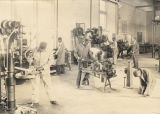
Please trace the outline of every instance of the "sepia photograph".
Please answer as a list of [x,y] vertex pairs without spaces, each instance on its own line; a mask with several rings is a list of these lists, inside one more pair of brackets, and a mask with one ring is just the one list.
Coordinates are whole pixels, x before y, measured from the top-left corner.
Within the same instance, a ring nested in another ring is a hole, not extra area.
[[160,0],[0,0],[0,114],[160,114]]

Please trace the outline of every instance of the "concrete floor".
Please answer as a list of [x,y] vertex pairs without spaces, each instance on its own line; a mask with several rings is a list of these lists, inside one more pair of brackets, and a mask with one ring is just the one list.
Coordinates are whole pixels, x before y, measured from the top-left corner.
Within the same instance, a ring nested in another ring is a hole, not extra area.
[[[140,58],[140,66],[142,67],[146,67],[151,70],[153,74],[156,78],[156,83],[152,96],[148,97],[143,97],[138,94],[137,95],[138,87],[138,82],[139,82],[137,78],[136,79],[135,77],[133,82],[134,86],[132,89],[128,88],[123,88],[124,80],[124,69],[127,65],[127,60],[118,59],[118,63],[115,67],[117,70],[117,77],[111,79],[112,86],[113,90],[109,89],[109,87],[106,87],[106,91],[104,93],[102,90],[102,83],[100,83],[99,79],[91,76],[90,79],[90,85],[89,87],[83,86],[79,89],[76,89],[75,82],[77,75],[77,66],[72,65],[72,71],[66,71],[65,75],[56,76],[52,76],[52,80],[53,84],[55,100],[58,102],[58,105],[52,105],[50,104],[44,89],[42,85],[41,86],[40,107],[39,105],[38,112],[40,114],[160,114],[160,80],[160,76],[158,72],[156,71],[155,64],[158,64],[158,60],[153,59],[147,55],[141,55]],[[31,101],[31,85],[30,81],[26,81],[24,84],[18,85],[16,87],[16,98],[17,104],[25,104]]]

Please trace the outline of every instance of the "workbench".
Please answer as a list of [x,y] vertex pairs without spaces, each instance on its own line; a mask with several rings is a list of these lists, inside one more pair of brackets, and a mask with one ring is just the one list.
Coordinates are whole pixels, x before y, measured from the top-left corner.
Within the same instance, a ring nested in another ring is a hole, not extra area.
[[88,68],[82,68],[82,73],[88,73],[92,76],[94,76],[94,78],[98,78],[100,82],[104,84],[103,87],[103,91],[105,91],[105,89],[108,85],[111,89],[111,84],[110,77],[108,77],[106,73],[102,71],[97,72],[99,71],[93,71],[90,67]]

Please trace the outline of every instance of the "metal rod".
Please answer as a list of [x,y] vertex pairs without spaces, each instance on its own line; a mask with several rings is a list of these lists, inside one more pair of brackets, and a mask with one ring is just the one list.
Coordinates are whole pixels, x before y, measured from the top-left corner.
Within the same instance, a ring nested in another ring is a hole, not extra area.
[[90,0],[90,28],[92,28],[92,0]]
[[118,1],[110,0],[102,0],[104,1],[108,1],[115,4],[118,4]]
[[39,25],[38,19],[39,15],[38,8],[39,7],[38,4],[38,0],[36,0],[36,14],[34,15],[36,15],[35,19],[36,23],[36,46],[38,46],[38,34],[39,26],[38,23]]
[[[1,66],[2,63],[1,63],[2,61],[0,60],[0,104],[2,100],[1,99],[2,98],[2,89],[1,89],[1,72],[2,72],[2,67]],[[1,55],[0,55],[1,56]],[[1,59],[1,58],[0,58]]]
[[[153,32],[152,30],[153,34],[152,45],[152,58],[155,58],[155,55],[154,52],[155,54],[154,49],[155,51],[154,44],[154,40],[156,35],[155,30],[156,23],[154,21],[153,23]],[[156,13],[155,8],[155,0],[153,0],[153,20],[155,20]]]
[[160,71],[160,57],[159,59],[159,73]]
[[20,29],[21,33],[20,31],[20,66],[22,66],[23,56],[23,39],[22,35],[23,31],[23,26],[21,26]]
[[[116,35],[118,35],[119,29],[119,22],[118,17],[119,19],[118,15],[119,17],[118,4],[115,4],[115,20],[116,24],[115,25],[116,31]],[[117,40],[117,37],[116,38]]]
[[152,38],[153,36],[152,41],[152,58],[154,58],[154,43],[155,31],[155,24],[153,22],[153,29],[152,33],[153,31],[152,35],[153,33]]
[[124,89],[126,86],[126,81],[125,83],[126,77],[124,77]]
[[153,5],[144,5],[142,6],[136,6],[136,8],[140,8],[149,7],[153,7]]
[[133,79],[132,70],[131,61],[128,61],[128,65],[127,78],[127,85],[128,87],[132,87],[133,83]]
[[56,46],[57,48],[58,38],[58,34],[59,30],[58,32],[58,24],[59,26],[58,22],[59,24],[58,17],[59,19],[58,15],[59,17],[58,11],[59,13],[58,0],[57,1],[57,7],[56,18],[57,16],[56,21]]
[[8,69],[7,67],[8,71],[6,81],[7,88],[6,86],[7,94],[7,105],[8,111],[12,112],[15,111],[16,107],[16,103],[15,100],[16,102],[15,97],[15,81],[14,70],[13,55],[11,51],[11,49],[9,49],[8,60]]
[[10,113],[11,111],[11,114],[14,113],[14,112],[16,108],[15,92],[15,77],[14,70],[13,55],[12,49],[13,47],[13,42],[17,33],[15,30],[10,34],[8,41],[8,45],[7,48],[8,52],[7,71],[6,83],[7,99],[7,108]]

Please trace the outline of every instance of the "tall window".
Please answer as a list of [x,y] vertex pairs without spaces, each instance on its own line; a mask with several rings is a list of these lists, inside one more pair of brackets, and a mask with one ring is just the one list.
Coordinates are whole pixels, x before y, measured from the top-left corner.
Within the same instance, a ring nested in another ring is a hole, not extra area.
[[126,20],[122,20],[122,33],[127,33],[127,21]]
[[106,4],[104,0],[100,0],[100,27],[101,25],[103,29],[106,30],[106,25],[107,27],[106,23],[107,25],[106,20],[106,13],[107,15],[106,10]]

